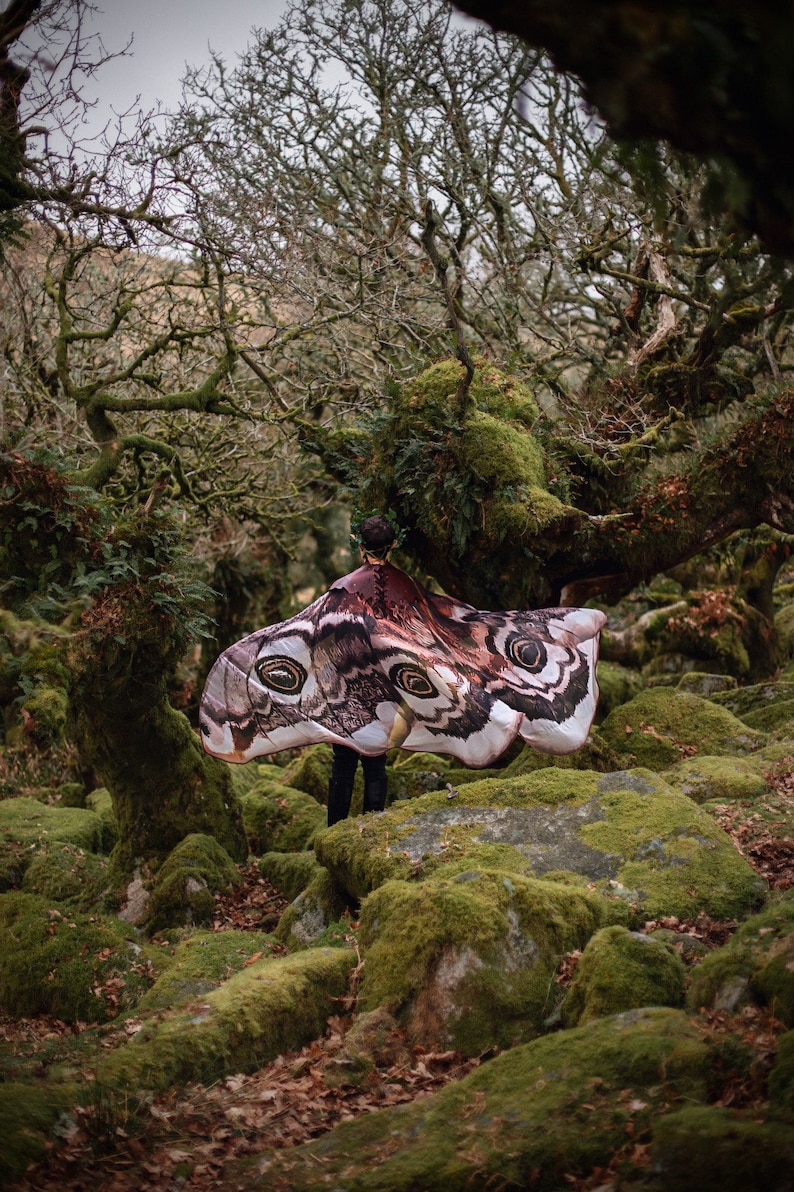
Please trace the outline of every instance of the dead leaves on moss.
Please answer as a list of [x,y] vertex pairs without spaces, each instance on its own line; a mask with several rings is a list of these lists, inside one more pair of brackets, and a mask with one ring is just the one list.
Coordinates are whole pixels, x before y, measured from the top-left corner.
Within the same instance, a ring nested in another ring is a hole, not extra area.
[[753,868],[769,883],[770,889],[785,890],[794,887],[794,757],[787,757],[764,775],[769,793],[761,800],[742,800],[736,803],[722,804],[714,810],[716,822],[731,838],[735,846]]
[[15,1186],[17,1192],[155,1192],[181,1181],[184,1186],[209,1192],[232,1187],[223,1174],[230,1160],[299,1145],[345,1121],[384,1107],[417,1100],[476,1068],[478,1060],[462,1061],[458,1053],[403,1049],[406,1062],[374,1068],[359,1081],[340,1084],[329,1076],[353,1018],[332,1017],[326,1035],[298,1052],[286,1053],[251,1075],[235,1074],[210,1087],[193,1084],[156,1099],[129,1121],[114,1120],[114,1108],[99,1101],[74,1111],[73,1123],[66,1125],[60,1145],[51,1147],[48,1157]]

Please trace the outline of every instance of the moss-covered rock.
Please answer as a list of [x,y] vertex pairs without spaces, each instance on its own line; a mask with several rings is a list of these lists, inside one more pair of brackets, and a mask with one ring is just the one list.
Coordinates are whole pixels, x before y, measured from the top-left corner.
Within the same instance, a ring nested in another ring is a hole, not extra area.
[[8,1081],[0,1084],[0,1185],[5,1186],[21,1180],[28,1166],[42,1159],[55,1138],[55,1129],[78,1097],[74,1086],[27,1082]]
[[284,784],[311,795],[319,803],[326,805],[333,757],[331,745],[318,744],[309,747],[283,769],[282,780]]
[[311,881],[322,869],[312,851],[295,853],[269,852],[262,855],[257,862],[260,873],[266,878],[275,889],[291,901],[307,888]]
[[746,717],[763,712],[778,703],[787,703],[794,698],[794,682],[769,680],[765,682],[746,686],[736,689],[714,694],[711,698],[713,703],[725,708],[742,721],[747,722]]
[[736,678],[731,675],[692,671],[683,675],[676,685],[678,692],[692,694],[706,698],[711,698],[714,694],[729,691],[734,691],[739,687]]
[[98,1088],[121,1105],[135,1102],[142,1090],[161,1090],[190,1081],[212,1082],[229,1073],[252,1071],[283,1052],[299,1048],[322,1034],[328,1017],[337,1011],[338,999],[347,992],[350,971],[356,962],[355,952],[333,948],[313,948],[289,957],[259,960],[230,977],[219,988],[164,1017],[148,1021],[133,1039],[98,1061],[96,1075]]
[[711,1106],[690,1106],[662,1116],[654,1123],[651,1156],[652,1169],[656,1186],[667,1192],[749,1192],[780,1192],[791,1187],[794,1168],[794,1117],[776,1118],[767,1114],[760,1121],[757,1113],[742,1112]]
[[541,1038],[505,1052],[434,1095],[345,1123],[306,1145],[275,1153],[258,1174],[246,1171],[246,1185],[254,1192],[307,1192],[316,1189],[318,1170],[327,1186],[357,1192],[459,1192],[469,1188],[498,1187],[506,1192],[555,1192],[567,1186],[566,1176],[589,1175],[597,1166],[606,1166],[615,1151],[625,1144],[628,1129],[638,1138],[672,1101],[682,1097],[695,1104],[705,1099],[712,1053],[693,1023],[680,1011],[659,1009],[635,1011]]
[[683,1007],[686,972],[683,962],[673,949],[647,935],[629,931],[618,924],[600,930],[590,939],[577,965],[571,986],[562,1008],[563,1021],[569,1026],[581,1026],[593,1020],[643,1006]]
[[762,732],[769,734],[772,739],[791,737],[794,732],[794,698],[790,699],[774,701],[767,706],[744,714],[742,719],[748,726]]
[[250,852],[257,855],[267,852],[298,852],[304,850],[315,832],[326,824],[326,812],[316,799],[306,792],[267,780],[258,781],[241,800],[243,819]]
[[132,1008],[156,976],[151,964],[154,953],[142,950],[132,929],[113,919],[59,910],[42,896],[12,891],[0,896],[0,952],[4,960],[0,969],[0,1006],[13,1016],[24,1017],[47,1012],[66,1022],[104,1022],[116,1016],[120,1009]]
[[20,884],[26,868],[39,849],[55,842],[71,845],[89,852],[101,852],[103,844],[103,825],[100,817],[92,811],[68,807],[48,806],[30,797],[0,800],[0,890],[12,888]]
[[291,952],[316,945],[327,929],[349,909],[349,903],[324,867],[318,867],[306,888],[294,900],[282,915],[274,934]]
[[595,728],[582,747],[571,754],[563,755],[552,755],[544,753],[526,745],[513,760],[494,776],[503,777],[511,777],[543,769],[554,768],[568,770],[589,770],[604,773],[620,768],[620,761],[617,754]]
[[454,862],[458,868],[487,866],[544,877],[565,875],[586,880],[607,897],[621,899],[639,922],[660,915],[694,916],[702,910],[718,919],[746,915],[766,892],[764,884],[706,812],[650,772],[642,769],[604,774],[547,768],[534,773],[465,784],[453,800],[443,793],[429,794],[407,804],[396,804],[382,815],[344,821],[318,834],[314,845],[319,862],[328,868],[338,888],[359,901],[387,880],[423,878]]
[[383,1067],[401,1066],[405,1068],[411,1066],[411,1055],[405,1042],[405,1036],[396,1019],[383,1007],[372,1011],[357,1014],[350,1029],[345,1036],[342,1048],[336,1052],[326,1067],[324,1080],[327,1087],[360,1086],[377,1064]]
[[727,755],[752,753],[766,743],[765,735],[751,728],[714,701],[666,687],[646,689],[628,703],[616,708],[600,726],[601,735],[625,762],[660,771],[693,754]]
[[109,893],[108,868],[107,859],[67,844],[53,844],[36,852],[25,872],[21,887],[27,893],[43,895],[50,903],[56,903],[63,907],[87,911],[105,909],[104,904]]
[[641,673],[635,668],[624,666],[617,662],[599,661],[597,671],[598,683],[600,692],[596,716],[596,723],[602,722],[610,712],[620,705],[628,702],[638,694],[645,685]]
[[235,791],[240,799],[255,785],[263,780],[278,782],[284,782],[284,767],[274,764],[253,761],[245,764],[238,764],[230,766],[230,771]]
[[230,890],[240,879],[236,866],[224,849],[214,838],[200,833],[192,833],[183,839],[166,858],[160,870],[147,907],[147,925],[151,931],[186,924],[201,924],[210,921],[215,906],[214,893]]
[[440,774],[450,770],[450,758],[435,753],[423,752],[398,751],[393,766],[394,770],[409,772],[420,771],[418,772],[434,771]]
[[410,1042],[427,1046],[454,1047],[470,1057],[494,1046],[512,1046],[536,1035],[554,1007],[554,972],[563,952],[581,947],[604,920],[605,904],[585,891],[504,873],[481,870],[427,879],[419,883],[387,882],[371,895],[362,906],[360,940],[365,961],[359,1004],[364,1011],[382,1007],[395,1014],[406,1028]]
[[[395,801],[411,799],[430,791],[444,789],[449,781],[449,765],[440,766],[431,762],[426,768],[415,766],[386,767],[387,789],[387,806]],[[363,780],[360,784],[356,784],[351,802],[351,814],[360,814],[363,806]],[[420,759],[429,756],[419,754]]]
[[789,1027],[794,1027],[794,892],[787,892],[740,926],[728,944],[709,954],[693,972],[686,1002],[694,1011],[702,1007],[736,1011],[748,1004],[767,1006]]
[[176,944],[171,961],[138,1003],[139,1011],[166,1009],[199,998],[220,987],[229,976],[250,966],[262,957],[271,957],[278,946],[272,936],[263,932],[227,930],[220,933],[196,930]]
[[699,805],[713,800],[757,799],[767,790],[763,774],[763,766],[758,763],[755,756],[751,759],[739,757],[714,757],[707,755],[701,755],[683,760],[660,775],[665,781]]

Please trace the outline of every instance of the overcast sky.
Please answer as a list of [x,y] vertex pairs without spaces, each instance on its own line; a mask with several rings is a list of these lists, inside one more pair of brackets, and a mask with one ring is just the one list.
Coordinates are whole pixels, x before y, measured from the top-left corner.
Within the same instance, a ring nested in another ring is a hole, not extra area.
[[134,39],[129,57],[118,59],[104,67],[86,89],[86,95],[93,89],[108,114],[111,107],[118,113],[130,107],[139,95],[142,109],[147,110],[160,101],[167,107],[174,107],[179,100],[181,79],[187,65],[202,65],[209,61],[210,47],[231,65],[249,42],[252,27],[270,28],[276,25],[287,6],[287,0],[93,0],[97,9],[86,29],[87,33],[98,32],[108,53],[121,50],[132,35]]

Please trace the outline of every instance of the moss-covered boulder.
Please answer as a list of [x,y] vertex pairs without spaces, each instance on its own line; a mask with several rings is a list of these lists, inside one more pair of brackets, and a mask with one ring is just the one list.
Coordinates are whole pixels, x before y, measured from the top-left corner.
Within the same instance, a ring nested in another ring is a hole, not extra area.
[[[450,767],[448,760],[440,759],[436,755],[419,753],[415,755],[404,753],[401,758],[416,758],[415,762],[401,760],[399,764],[386,766],[387,786],[387,806],[395,801],[414,798],[428,792],[445,788],[449,778]],[[361,813],[362,801],[356,789],[351,804],[351,809],[354,814]],[[360,794],[363,798],[363,780]]]
[[236,764],[229,767],[235,791],[240,799],[255,785],[264,780],[279,782],[284,782],[284,768],[275,764],[252,761],[244,764]]
[[767,789],[763,774],[764,768],[755,755],[751,758],[700,755],[680,761],[660,774],[665,781],[699,805],[714,800],[724,801],[744,799],[752,800],[761,797]]
[[494,1186],[509,1192],[555,1192],[569,1185],[567,1177],[589,1175],[597,1166],[605,1166],[630,1134],[639,1138],[671,1102],[683,1098],[695,1103],[704,1102],[713,1053],[692,1022],[680,1011],[658,1009],[635,1011],[534,1040],[499,1055],[437,1093],[413,1103],[382,1110],[341,1125],[306,1145],[274,1153],[266,1165],[260,1160],[258,1173],[245,1172],[246,1186],[254,1192],[315,1192],[319,1171],[328,1187],[368,1192],[441,1192]]
[[683,962],[673,949],[647,935],[629,931],[618,924],[600,929],[589,941],[576,968],[571,986],[562,1008],[563,1021],[569,1026],[581,1026],[593,1020],[643,1006],[683,1007],[686,972]]
[[642,769],[604,774],[549,768],[517,777],[493,778],[463,785],[452,800],[442,793],[428,794],[408,804],[397,804],[381,815],[348,820],[318,834],[315,844],[316,857],[330,872],[337,886],[358,901],[389,879],[422,879],[453,863],[459,869],[482,867],[592,884],[604,897],[621,900],[638,923],[659,915],[696,916],[701,909],[716,918],[743,916],[755,907],[767,888],[708,814],[653,773]]
[[159,872],[146,911],[147,925],[151,931],[186,924],[198,925],[209,922],[215,907],[214,893],[224,892],[234,887],[240,879],[238,870],[226,851],[214,838],[200,833],[192,833],[183,839],[166,858]]
[[707,1106],[690,1106],[660,1117],[654,1124],[651,1148],[651,1163],[655,1187],[663,1188],[665,1192],[748,1192],[780,1192],[794,1185],[794,1116],[779,1116]]
[[66,1022],[103,1022],[115,1017],[120,1010],[132,1008],[155,978],[152,962],[157,953],[142,950],[133,930],[115,919],[61,910],[42,896],[12,891],[0,896],[0,1005],[8,1013],[19,1018],[47,1012]]
[[176,944],[167,966],[138,1003],[138,1011],[166,1009],[199,998],[220,987],[229,976],[250,966],[261,958],[272,956],[277,947],[274,937],[263,932],[230,930],[219,932],[196,930]]
[[10,889],[20,884],[26,868],[39,849],[55,842],[68,844],[89,852],[101,852],[103,848],[103,826],[101,818],[93,811],[71,807],[49,806],[31,798],[20,797],[0,800],[0,890]]
[[327,1087],[360,1086],[376,1066],[411,1068],[412,1057],[405,1040],[405,1034],[394,1017],[383,1007],[372,1011],[357,1013],[340,1049],[336,1052],[326,1067],[324,1081]]
[[667,687],[648,688],[628,703],[616,708],[600,726],[600,733],[624,762],[658,771],[665,770],[684,758],[696,754],[722,756],[730,754],[746,755],[766,744],[766,735],[751,728],[725,708],[711,700]]
[[553,768],[561,769],[590,770],[603,773],[620,768],[620,758],[595,728],[581,748],[570,754],[556,756],[541,752],[527,745],[499,773],[499,777],[512,777],[542,769]]
[[482,870],[426,879],[419,883],[387,882],[371,895],[361,907],[360,937],[365,963],[359,1003],[363,1011],[383,1007],[399,1018],[413,1044],[456,1048],[470,1057],[494,1046],[511,1046],[537,1035],[544,1019],[554,1010],[554,973],[562,953],[583,946],[604,919],[606,905],[586,891],[500,872]]
[[313,948],[288,957],[259,960],[227,979],[219,988],[159,1019],[147,1021],[133,1039],[98,1061],[96,1083],[105,1096],[132,1107],[142,1090],[161,1090],[190,1081],[213,1082],[232,1072],[250,1072],[283,1052],[299,1048],[322,1034],[328,1017],[338,1011],[338,999],[347,992],[350,971],[356,962],[355,952],[334,948]]
[[736,689],[714,694],[711,698],[713,703],[725,708],[742,721],[749,724],[757,716],[763,716],[779,704],[789,704],[794,698],[794,682],[769,680],[765,682],[749,685]]
[[598,662],[597,674],[600,693],[596,716],[596,723],[602,722],[610,712],[620,705],[628,702],[642,690],[645,684],[642,675],[637,669],[613,662],[603,661]]
[[319,803],[326,805],[333,757],[331,745],[317,744],[307,748],[297,757],[290,761],[283,771],[282,778],[284,784],[311,795]]
[[315,831],[326,825],[326,810],[310,795],[301,790],[264,780],[254,785],[241,800],[243,820],[250,852],[257,855],[267,852],[299,852],[306,848]]
[[694,1010],[704,1007],[734,1012],[749,1004],[769,1007],[779,1019],[789,1027],[794,1027],[794,891],[789,891],[742,924],[727,944],[707,956],[693,972],[687,996],[688,1005]]
[[27,868],[22,881],[22,888],[26,893],[38,894],[61,907],[87,911],[103,909],[105,902],[109,903],[106,909],[111,909],[114,901],[110,897],[107,859],[69,844],[52,844],[36,853]]
[[315,945],[333,923],[339,920],[349,909],[350,904],[325,868],[318,866],[305,890],[299,893],[282,915],[274,933],[275,937],[291,951],[300,950]]
[[260,874],[280,893],[291,901],[307,888],[313,878],[323,871],[312,851],[305,851],[296,853],[270,852],[263,854],[257,861]]
[[682,693],[688,693],[710,699],[714,694],[729,691],[735,691],[738,687],[737,680],[731,675],[694,671],[690,671],[682,676],[676,685],[676,690]]
[[74,1086],[43,1083],[8,1081],[0,1084],[0,1187],[21,1181],[29,1165],[42,1159],[55,1140],[57,1127],[64,1115],[77,1100],[77,1090]]

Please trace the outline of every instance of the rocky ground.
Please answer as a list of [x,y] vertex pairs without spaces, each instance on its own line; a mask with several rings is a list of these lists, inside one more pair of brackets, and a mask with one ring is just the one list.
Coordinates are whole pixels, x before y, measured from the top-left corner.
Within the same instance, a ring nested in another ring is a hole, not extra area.
[[324,829],[329,749],[316,745],[279,765],[252,765],[235,770],[251,856],[237,867],[211,837],[189,836],[168,857],[168,883],[131,884],[123,911],[106,901],[107,858],[116,831],[109,794],[43,787],[0,802],[0,1135],[0,1183],[13,1189],[238,1189],[292,1192],[326,1186],[352,1192],[407,1192],[477,1188],[673,1192],[697,1185],[706,1192],[779,1192],[779,1170],[794,1170],[794,690],[789,679],[740,689],[712,674],[627,692],[620,667],[604,665],[604,714],[584,749],[557,760],[518,747],[494,771],[467,772],[432,753],[390,758],[390,806],[382,816],[361,816],[359,788],[349,820]]

